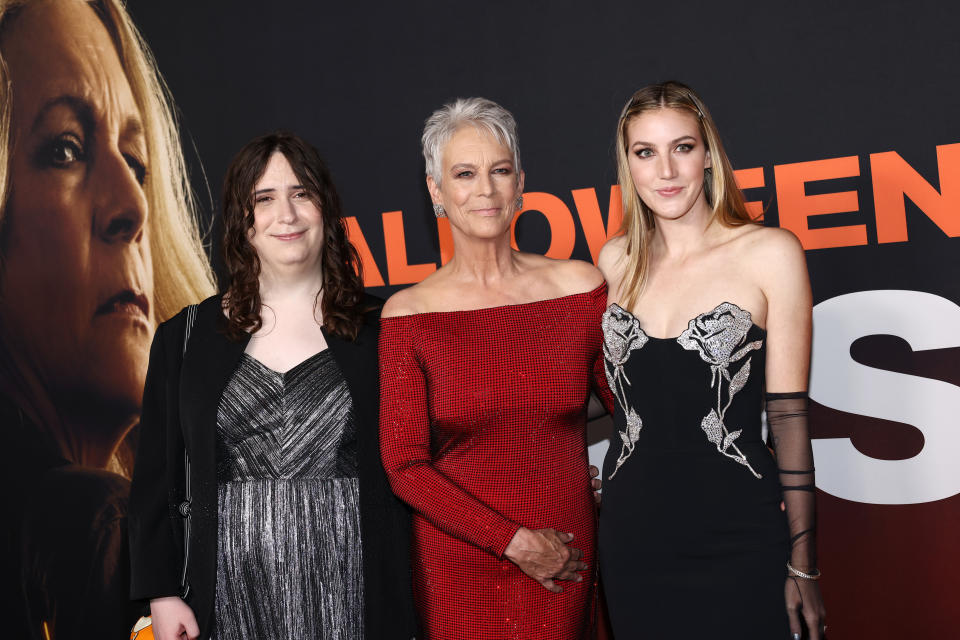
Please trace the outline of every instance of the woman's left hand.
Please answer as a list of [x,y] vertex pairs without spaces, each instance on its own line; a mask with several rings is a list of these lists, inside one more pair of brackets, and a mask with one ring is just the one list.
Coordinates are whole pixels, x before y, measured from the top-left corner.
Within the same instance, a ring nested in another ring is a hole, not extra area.
[[599,505],[601,503],[602,497],[600,491],[602,484],[600,479],[598,478],[599,474],[599,469],[594,465],[589,465],[589,471],[590,483],[592,490],[595,503]]
[[799,640],[803,635],[803,625],[807,630],[807,637],[811,640],[822,640],[826,631],[825,618],[825,608],[819,586],[817,581],[792,576],[788,576],[786,580],[785,589],[786,604],[792,639]]

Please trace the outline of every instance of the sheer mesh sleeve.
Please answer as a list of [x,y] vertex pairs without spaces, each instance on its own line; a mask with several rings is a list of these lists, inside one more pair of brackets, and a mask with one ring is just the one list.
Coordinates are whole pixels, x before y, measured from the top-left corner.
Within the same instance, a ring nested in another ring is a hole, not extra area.
[[791,565],[802,570],[817,567],[815,530],[816,526],[815,503],[815,480],[812,448],[809,436],[807,418],[808,397],[805,392],[795,393],[766,393],[767,419],[777,459],[791,538]]

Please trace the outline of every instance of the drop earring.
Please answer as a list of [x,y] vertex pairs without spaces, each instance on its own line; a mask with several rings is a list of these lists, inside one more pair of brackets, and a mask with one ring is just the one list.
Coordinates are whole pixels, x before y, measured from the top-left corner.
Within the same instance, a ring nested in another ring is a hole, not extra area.
[[446,212],[442,204],[435,203],[431,206],[433,206],[433,210],[436,218],[442,218],[447,216]]

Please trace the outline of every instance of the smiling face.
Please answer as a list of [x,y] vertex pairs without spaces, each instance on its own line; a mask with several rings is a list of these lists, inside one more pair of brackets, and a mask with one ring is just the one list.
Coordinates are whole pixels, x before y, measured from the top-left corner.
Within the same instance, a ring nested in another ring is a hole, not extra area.
[[111,421],[137,418],[155,321],[152,308],[153,284],[144,183],[150,179],[140,113],[106,28],[84,1],[33,2],[24,8],[0,45],[9,68],[13,102],[11,125],[14,143],[10,159],[10,197],[3,213],[0,327],[5,345],[24,375],[46,390],[55,405],[67,411],[108,411],[110,416],[96,415],[104,429]]
[[431,176],[427,176],[427,183],[434,203],[442,204],[453,228],[467,236],[481,238],[494,238],[509,232],[516,208],[515,203],[523,188],[523,173],[517,174],[512,152],[491,134],[479,128],[467,125],[457,130],[444,147],[442,154],[442,182],[438,186]]
[[711,158],[702,138],[696,116],[686,111],[669,108],[661,108],[644,112],[632,119],[627,126],[627,150],[628,162],[634,185],[642,201],[659,218],[676,219],[696,210],[710,212],[703,186],[705,169],[711,167]]
[[286,157],[282,153],[276,152],[271,155],[263,174],[254,187],[254,223],[248,234],[251,245],[256,249],[264,274],[295,270],[319,270],[323,244],[323,225],[321,209],[314,201],[309,192],[297,177]]

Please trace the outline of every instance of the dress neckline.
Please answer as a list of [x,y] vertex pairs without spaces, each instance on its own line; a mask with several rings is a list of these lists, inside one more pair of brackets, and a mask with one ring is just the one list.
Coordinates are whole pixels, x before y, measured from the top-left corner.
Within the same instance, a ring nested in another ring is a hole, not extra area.
[[303,368],[311,363],[322,355],[329,352],[329,346],[311,355],[283,372],[271,368],[255,357],[244,351],[242,356],[250,360],[256,365],[269,373],[283,378],[287,377],[299,369]]
[[553,303],[580,297],[594,297],[606,291],[606,282],[604,281],[592,290],[550,298],[532,301],[471,309],[440,311],[429,311],[381,318],[381,322],[386,322],[417,317],[430,316],[438,316],[458,314],[466,314],[484,312],[495,312],[507,310],[516,310],[522,308],[527,308],[542,304]]
[[[687,329],[690,324],[700,318],[714,313],[725,305],[730,305],[747,315],[752,327],[754,327],[765,334],[766,330],[752,321],[752,316],[751,312],[734,303],[727,301],[723,301],[715,306],[711,309],[695,316],[688,321]],[[662,341],[676,341],[684,334],[682,332],[676,336],[668,337],[660,337],[650,336],[639,324],[639,319],[630,311],[624,308],[614,301],[608,305],[608,312],[611,307],[615,307],[632,318],[637,322],[637,328],[647,340]]]

